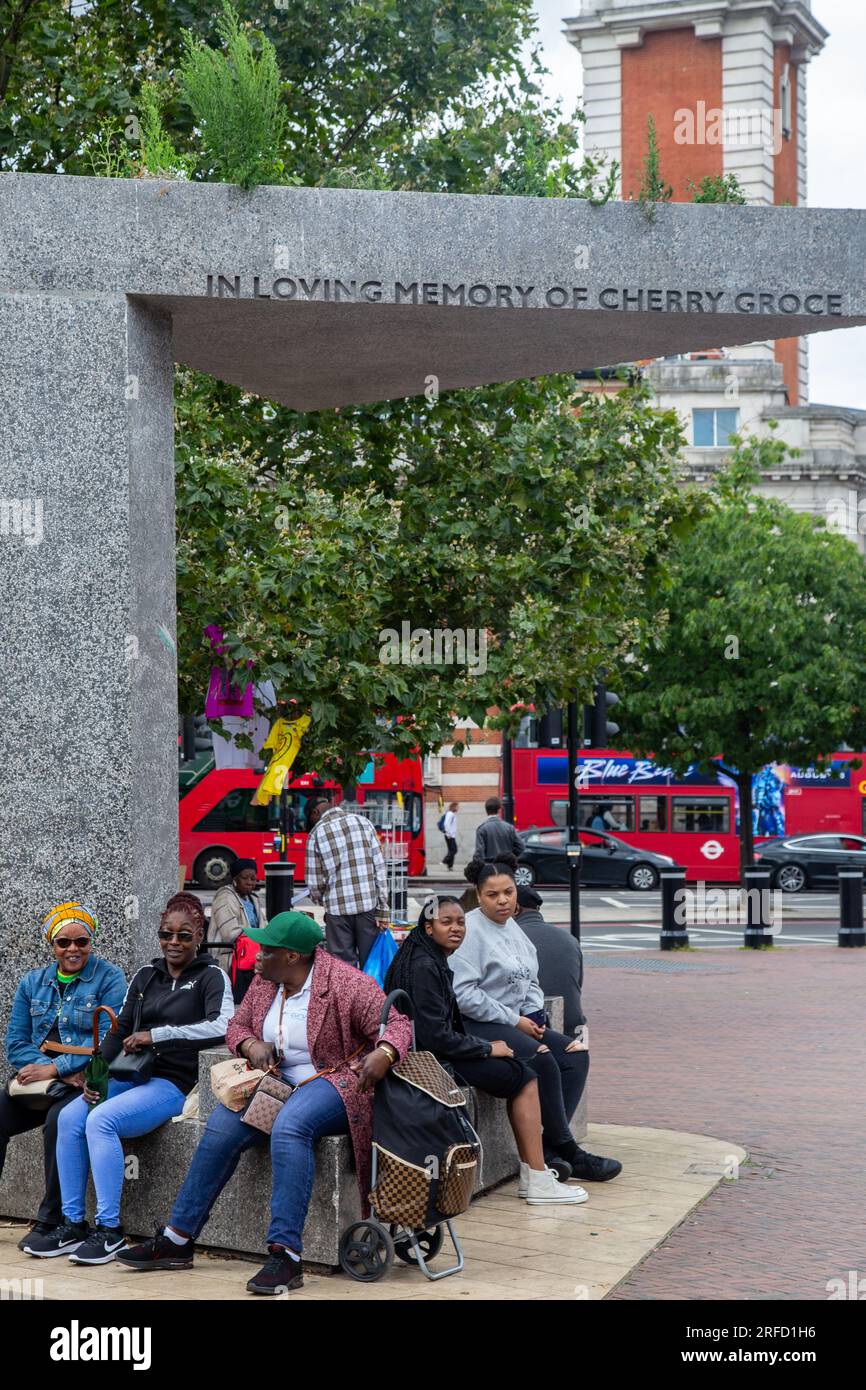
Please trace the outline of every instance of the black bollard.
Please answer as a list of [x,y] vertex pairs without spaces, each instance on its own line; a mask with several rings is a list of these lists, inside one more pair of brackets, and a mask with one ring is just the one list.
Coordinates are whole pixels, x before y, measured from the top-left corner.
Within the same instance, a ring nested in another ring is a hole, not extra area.
[[863,895],[863,872],[859,870],[840,870],[838,875],[840,896],[840,922],[838,936],[838,945],[843,948],[866,947],[866,932],[864,930]]
[[689,943],[685,917],[686,897],[685,881],[687,875],[681,866],[662,870],[660,874],[661,886],[662,919],[660,937],[660,950],[666,951],[687,948]]
[[747,867],[743,872],[743,887],[746,891],[746,927],[744,933],[744,947],[758,949],[773,946],[771,914],[771,870],[763,867]]
[[294,889],[294,865],[287,862],[270,862],[265,864],[266,917],[269,921],[277,914],[291,909]]

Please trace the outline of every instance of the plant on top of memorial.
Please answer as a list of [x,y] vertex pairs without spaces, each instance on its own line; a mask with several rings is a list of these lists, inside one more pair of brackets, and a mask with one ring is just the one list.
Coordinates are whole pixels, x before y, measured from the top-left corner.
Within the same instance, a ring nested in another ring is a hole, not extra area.
[[[576,395],[573,377],[552,377],[488,388],[307,414],[272,406],[191,373],[182,373],[178,395],[178,641],[182,709],[200,710],[212,658],[202,630],[212,620],[224,626],[233,658],[254,661],[257,678],[273,679],[279,697],[295,700],[314,717],[302,748],[306,766],[345,774],[359,771],[351,759],[363,747],[429,751],[450,740],[455,716],[469,716],[482,724],[491,706],[563,702],[577,689],[587,697],[599,665],[612,670],[655,631],[666,551],[704,503],[679,485],[680,426],[675,412],[652,409],[644,386],[630,385],[614,396]],[[384,632],[402,636],[404,622],[412,629],[485,634],[485,665],[434,660],[403,663],[383,656]]]
[[236,184],[248,190],[260,184],[286,182],[283,162],[278,153],[283,149],[288,117],[282,95],[282,83],[274,45],[261,33],[242,27],[230,0],[223,0],[222,13],[215,26],[222,47],[222,52],[209,46],[202,38],[187,30],[179,77],[181,93],[193,113],[200,149],[200,169],[212,180]]
[[707,510],[687,539],[674,545],[664,596],[669,621],[642,661],[635,662],[622,689],[623,745],[682,771],[692,763],[710,771],[713,758],[721,755],[737,782],[740,800],[742,866],[752,863],[751,775],[772,762],[807,767],[845,744],[860,749],[866,740],[866,565],[855,544],[811,515],[795,513],[783,503],[753,493],[763,474],[778,472],[790,450],[773,435],[767,438],[736,439],[727,465],[709,489]]
[[686,186],[692,195],[691,201],[697,203],[727,203],[745,205],[747,201],[736,174],[730,173],[723,175],[708,175],[702,178],[697,185],[689,179]]
[[653,115],[647,114],[647,150],[644,162],[642,180],[637,200],[639,206],[646,220],[651,223],[655,220],[657,204],[671,200],[673,196],[673,188],[664,181],[661,172],[659,151]]

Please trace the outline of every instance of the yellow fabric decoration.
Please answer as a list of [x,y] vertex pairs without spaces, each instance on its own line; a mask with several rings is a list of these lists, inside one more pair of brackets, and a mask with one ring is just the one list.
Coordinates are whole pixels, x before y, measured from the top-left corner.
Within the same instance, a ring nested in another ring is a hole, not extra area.
[[282,718],[277,719],[262,747],[272,749],[272,755],[267,769],[252,800],[253,804],[267,806],[272,798],[279,795],[288,778],[288,774],[297,755],[302,737],[311,723],[311,716],[304,715],[293,721],[289,722]]

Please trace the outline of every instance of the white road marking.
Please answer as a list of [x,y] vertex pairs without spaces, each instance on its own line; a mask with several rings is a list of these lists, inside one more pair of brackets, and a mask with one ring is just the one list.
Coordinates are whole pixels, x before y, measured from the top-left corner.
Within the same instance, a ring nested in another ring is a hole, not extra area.
[[621,910],[629,910],[630,904],[624,903],[617,899],[608,897],[601,897],[601,901]]

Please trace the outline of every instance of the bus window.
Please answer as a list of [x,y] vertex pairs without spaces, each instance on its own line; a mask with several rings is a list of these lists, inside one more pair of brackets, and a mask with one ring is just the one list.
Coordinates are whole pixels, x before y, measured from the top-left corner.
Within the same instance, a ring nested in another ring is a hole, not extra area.
[[667,827],[667,798],[655,795],[650,796],[642,795],[639,800],[639,827],[641,832],[664,832]]
[[556,826],[564,827],[567,825],[568,811],[568,804],[567,800],[552,799],[549,803],[551,823]]
[[268,831],[268,807],[251,804],[255,788],[236,788],[231,791],[198,822],[193,829],[197,832],[245,832]]
[[724,834],[729,832],[729,801],[725,798],[702,796],[678,797],[672,797],[671,831],[675,833],[708,833]]
[[580,797],[580,827],[601,832],[631,831],[635,829],[634,798],[612,795],[597,795],[591,794]]

